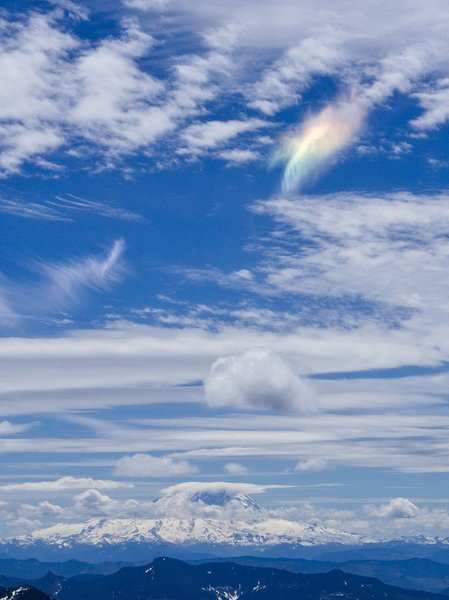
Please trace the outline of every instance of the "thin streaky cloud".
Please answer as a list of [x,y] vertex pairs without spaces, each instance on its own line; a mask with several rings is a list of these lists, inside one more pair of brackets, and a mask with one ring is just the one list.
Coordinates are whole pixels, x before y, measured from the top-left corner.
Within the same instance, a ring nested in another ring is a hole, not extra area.
[[32,200],[24,197],[21,198],[4,195],[0,198],[0,212],[30,219],[38,219],[52,221],[59,221],[74,222],[77,213],[84,213],[97,215],[103,217],[127,221],[142,222],[146,222],[145,218],[138,214],[125,208],[115,206],[106,202],[88,200],[69,193],[65,196],[55,196],[54,199],[44,199],[41,201]]
[[0,490],[7,492],[16,492],[20,491],[27,492],[37,492],[58,491],[84,489],[90,488],[105,489],[114,489],[122,487],[132,487],[132,484],[123,483],[118,481],[108,480],[101,480],[89,478],[79,478],[70,476],[66,476],[55,480],[25,482],[0,486]]
[[68,216],[64,215],[58,210],[47,203],[42,203],[31,201],[1,197],[0,200],[0,212],[30,219],[39,219],[53,221],[71,221],[72,219]]
[[51,206],[58,207],[69,212],[74,211],[91,213],[110,218],[130,221],[145,222],[145,219],[140,215],[134,212],[124,208],[114,206],[105,202],[89,200],[69,193],[65,196],[56,196],[54,200],[47,200],[47,204]]

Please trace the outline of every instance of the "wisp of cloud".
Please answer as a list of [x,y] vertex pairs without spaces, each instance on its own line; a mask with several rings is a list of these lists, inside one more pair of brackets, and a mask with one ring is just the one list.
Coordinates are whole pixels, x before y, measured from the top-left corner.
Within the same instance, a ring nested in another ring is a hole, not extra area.
[[301,126],[298,134],[284,139],[274,153],[272,160],[272,164],[286,163],[282,181],[282,192],[291,193],[301,188],[304,184],[317,176],[353,138],[359,130],[363,122],[364,110],[362,104],[353,94],[349,99],[341,99],[334,104],[326,106],[320,113],[308,116]]

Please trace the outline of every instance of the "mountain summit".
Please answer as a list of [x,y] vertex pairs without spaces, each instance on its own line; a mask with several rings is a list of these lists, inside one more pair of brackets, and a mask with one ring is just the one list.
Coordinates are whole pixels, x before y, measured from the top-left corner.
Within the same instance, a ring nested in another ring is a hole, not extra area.
[[267,511],[248,494],[260,493],[258,486],[232,484],[225,482],[207,483],[187,482],[166,488],[162,497],[154,502],[154,511],[157,516],[183,518],[187,516],[205,518],[252,520],[267,517]]

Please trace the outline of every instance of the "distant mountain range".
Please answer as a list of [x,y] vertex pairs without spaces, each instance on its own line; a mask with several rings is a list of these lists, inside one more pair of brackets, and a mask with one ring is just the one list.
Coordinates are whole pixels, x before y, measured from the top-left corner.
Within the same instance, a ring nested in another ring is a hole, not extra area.
[[266,555],[273,557],[317,558],[324,560],[341,562],[357,559],[389,559],[394,560],[416,557],[425,557],[442,562],[449,562],[449,538],[434,538],[422,537],[381,542],[344,531],[272,517],[270,513],[245,494],[219,490],[215,492],[187,490],[181,488],[153,503],[159,518],[113,519],[98,518],[79,523],[61,523],[19,537],[0,540],[0,557],[28,558],[33,557],[42,560],[61,560],[72,558],[93,561],[131,562],[146,561],[161,555],[168,555],[180,558],[205,558],[213,556]]
[[[323,573],[338,569],[347,573],[377,578],[387,584],[405,588],[438,593],[448,593],[449,583],[449,565],[425,559],[417,558],[399,561],[375,560],[359,560],[343,562],[336,562],[300,559],[278,558],[269,558],[250,556],[233,557],[231,561],[246,566],[275,568],[297,573],[308,574]],[[1,559],[0,564],[0,586],[11,588],[26,585],[33,585],[51,596],[57,595],[63,581],[70,579],[87,581],[117,572],[125,566],[137,566],[120,563],[102,563],[92,564],[81,561],[72,560],[64,562],[42,562],[35,560]],[[228,562],[230,559],[213,558],[213,563]],[[194,564],[203,564],[209,561],[187,561]]]
[[334,569],[326,573],[312,574],[300,574],[273,568],[243,565],[231,562],[217,562],[195,565],[169,558],[159,558],[144,566],[125,567],[110,575],[80,575],[68,578],[50,573],[40,580],[35,580],[34,585],[44,591],[34,590],[33,595],[29,586],[16,587],[14,592],[8,591],[1,600],[48,600],[45,592],[58,600],[108,600],[112,598],[127,600],[237,600],[272,600],[279,597],[285,600],[376,600],[447,600],[448,596],[390,586],[374,578],[360,576]]
[[[232,561],[242,565],[264,567],[269,567],[287,570],[292,572],[306,574],[327,572],[332,570],[339,569],[348,573],[377,578],[388,584],[410,589],[423,590],[440,593],[449,588],[449,564],[440,563],[424,558],[415,558],[404,560],[357,560],[337,562],[301,559],[277,558],[269,558],[249,556],[233,557]],[[194,561],[201,564],[207,561]]]
[[318,546],[330,549],[359,545],[370,541],[359,535],[328,528],[270,517],[269,513],[248,496],[241,493],[231,494],[225,490],[211,491],[186,491],[182,488],[155,502],[154,512],[164,517],[147,519],[93,519],[80,523],[61,523],[20,537],[0,540],[0,556],[31,557],[50,560],[54,557],[84,558],[88,560],[143,560],[163,554],[182,557],[186,553],[204,555],[228,555],[270,550],[280,556],[306,548]]

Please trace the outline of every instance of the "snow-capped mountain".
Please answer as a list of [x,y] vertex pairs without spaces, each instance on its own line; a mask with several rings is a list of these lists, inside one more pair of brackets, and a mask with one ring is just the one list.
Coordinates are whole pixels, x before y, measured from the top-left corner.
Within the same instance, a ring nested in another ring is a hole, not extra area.
[[260,519],[267,515],[267,511],[248,494],[242,491],[241,487],[226,483],[193,483],[187,482],[170,487],[163,496],[154,502],[153,510],[156,516],[164,517],[169,516],[184,519],[189,516],[194,517],[246,520]]
[[229,546],[242,549],[257,546],[270,547],[280,545],[304,546],[334,544],[354,545],[363,542],[361,536],[318,526],[313,526],[281,519],[266,518],[262,520],[246,521],[194,518],[182,519],[169,517],[164,519],[92,519],[83,523],[67,524],[61,523],[45,529],[38,530],[27,536],[22,536],[14,540],[21,545],[29,545],[38,542],[65,547],[80,544],[94,546],[115,545],[133,542],[153,545],[167,544],[187,547],[200,544],[219,546]]
[[144,560],[164,554],[181,557],[188,555],[238,556],[244,554],[262,554],[274,556],[310,557],[322,553],[345,553],[348,560],[353,558],[351,553],[375,557],[388,557],[429,556],[438,559],[438,552],[448,553],[449,539],[423,538],[383,541],[369,539],[361,535],[273,516],[273,512],[261,507],[246,491],[252,490],[231,484],[186,483],[168,488],[163,496],[151,504],[151,518],[97,518],[71,523],[63,522],[14,538],[0,540],[0,556],[33,557],[48,560],[64,557],[86,560]]
[[242,553],[257,549],[261,551],[278,547],[289,548],[336,545],[353,546],[368,541],[359,535],[328,528],[273,517],[250,496],[242,491],[241,486],[195,484],[195,486],[181,484],[169,489],[169,493],[153,503],[154,518],[94,518],[84,522],[68,523],[59,523],[50,527],[36,530],[30,534],[1,541],[0,552],[12,554],[17,549],[32,551],[42,547],[62,551],[72,550],[72,556],[81,555],[75,549],[123,549],[122,556],[129,555],[129,547],[139,547],[139,554],[145,551],[146,555],[177,550],[215,554]]

